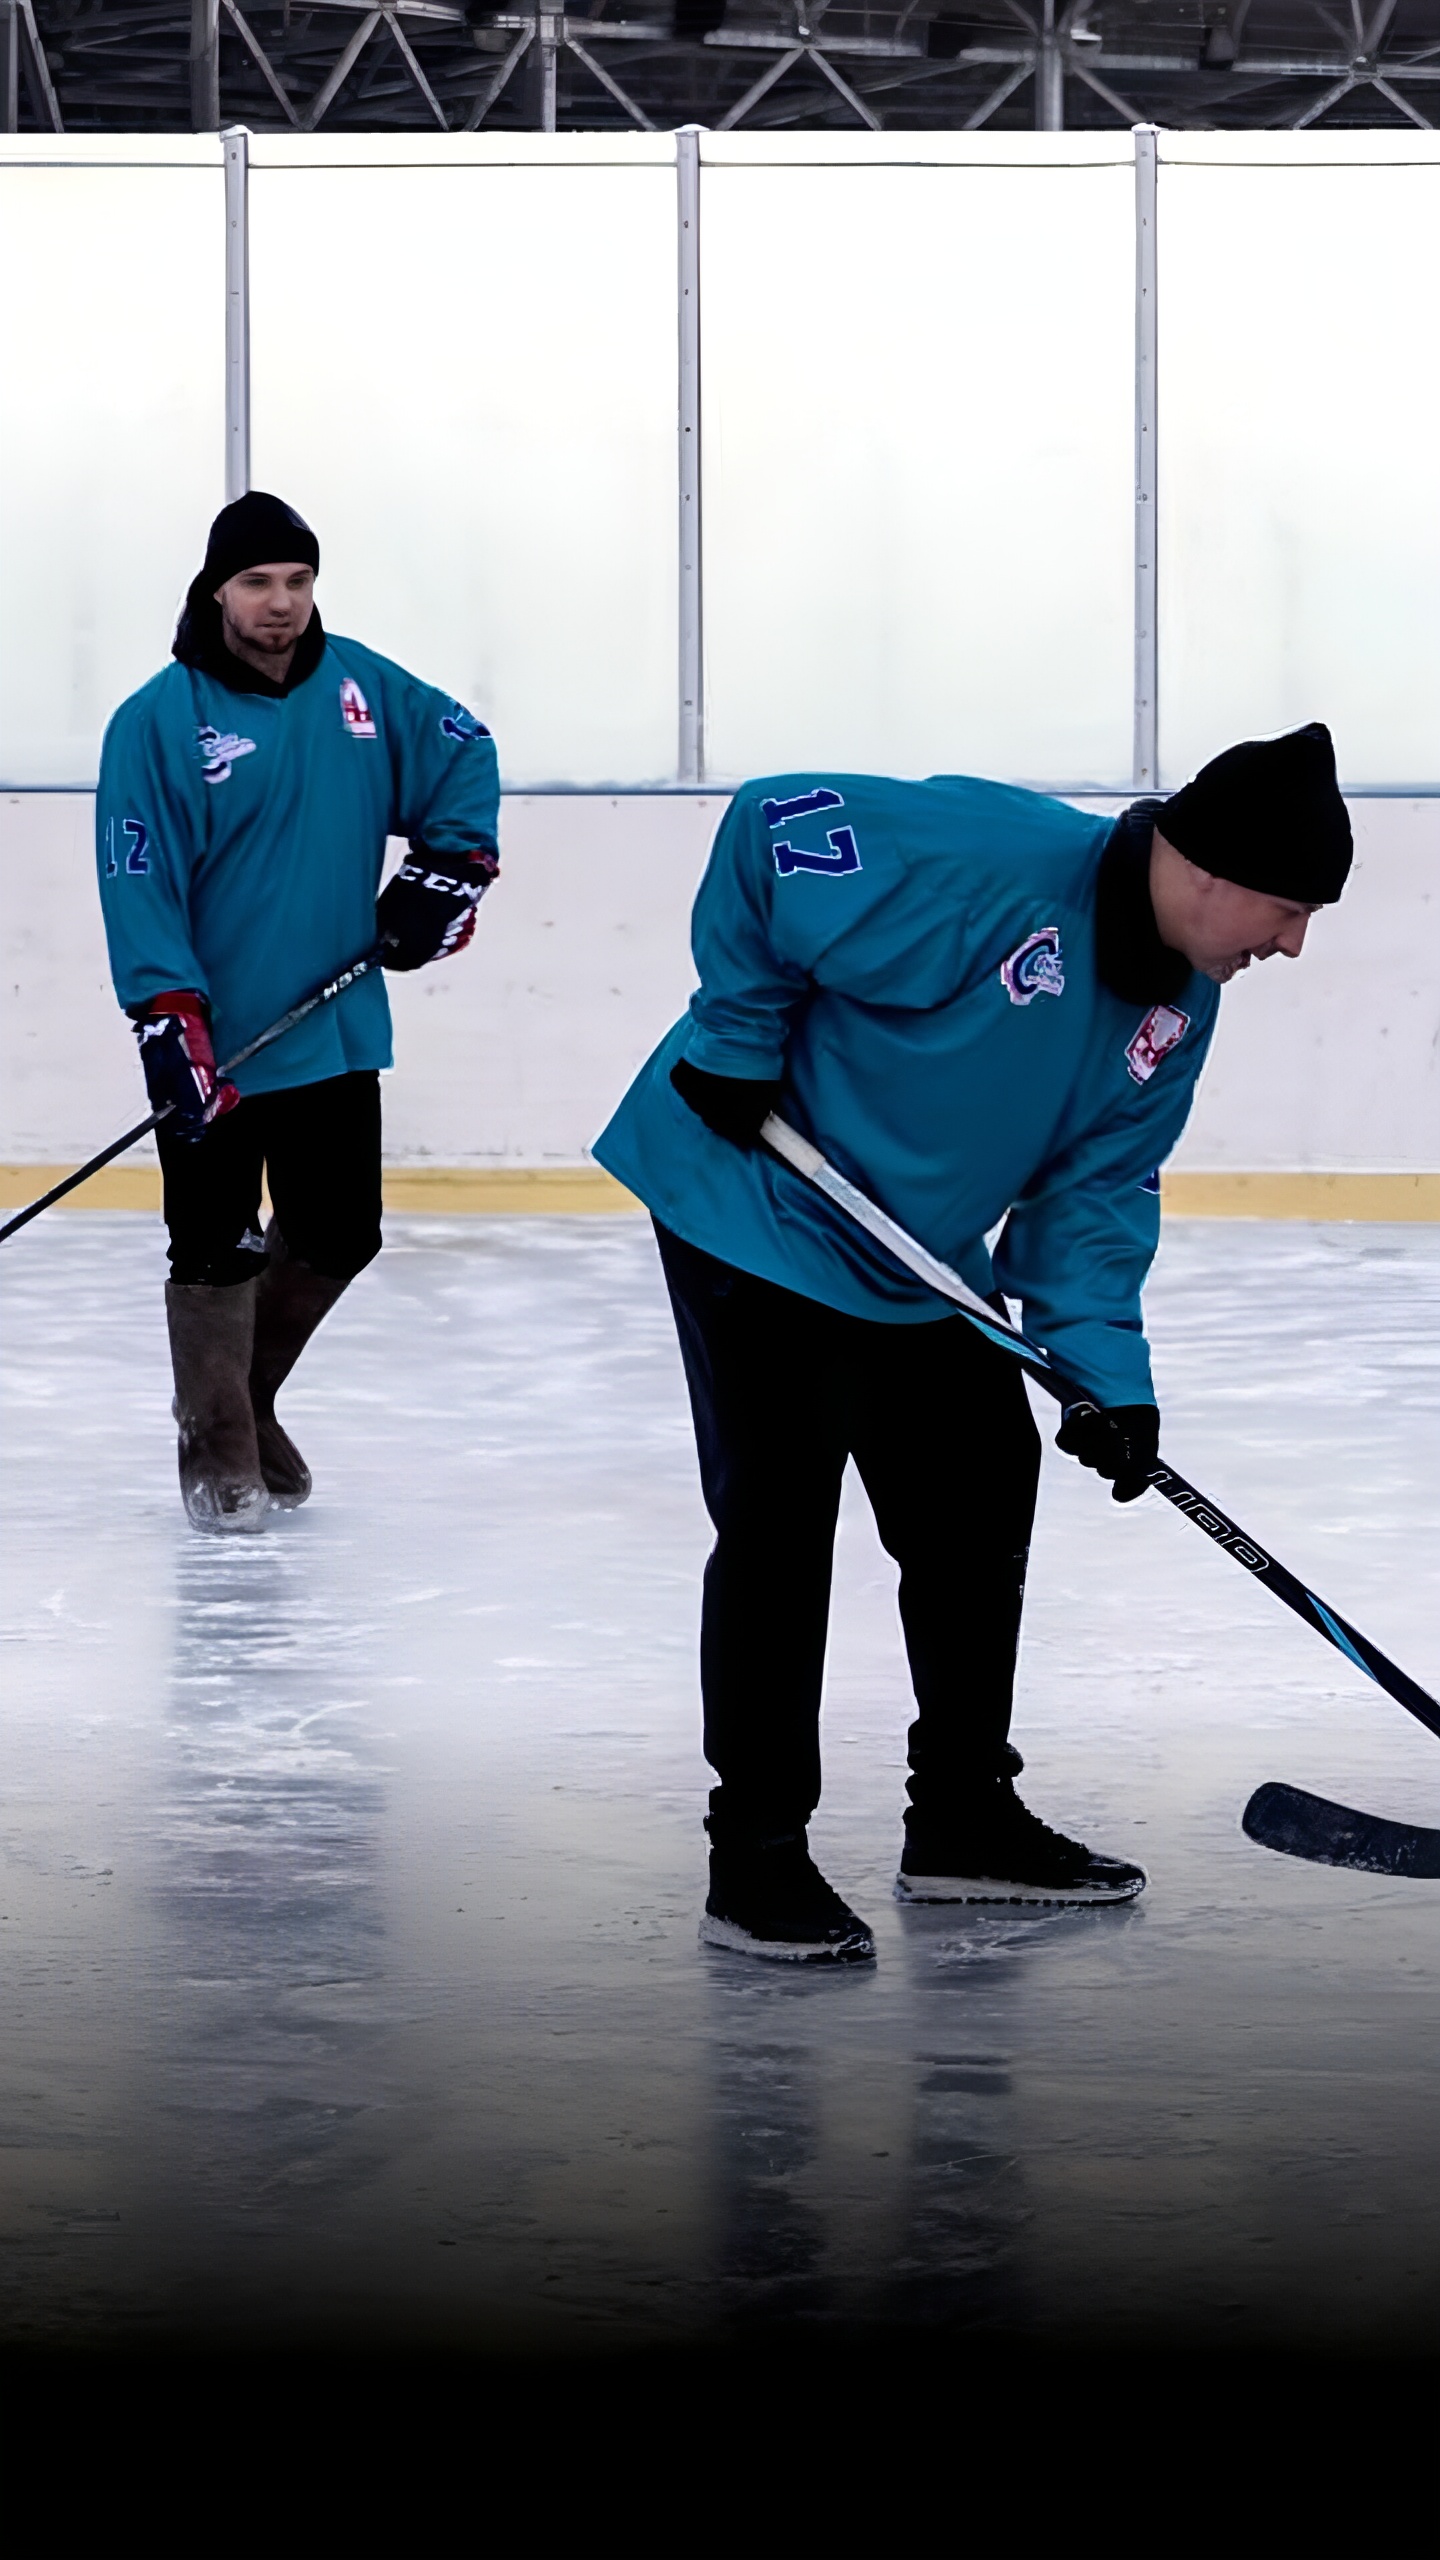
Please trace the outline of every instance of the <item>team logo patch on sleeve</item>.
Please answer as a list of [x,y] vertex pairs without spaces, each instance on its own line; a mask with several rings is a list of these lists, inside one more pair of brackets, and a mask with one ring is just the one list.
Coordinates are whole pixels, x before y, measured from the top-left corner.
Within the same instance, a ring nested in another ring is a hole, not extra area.
[[452,702],[449,711],[441,717],[439,724],[442,734],[451,739],[461,743],[487,738],[491,735],[487,727],[457,702]]
[[1180,1042],[1189,1026],[1190,1016],[1168,1005],[1156,1004],[1146,1015],[1125,1051],[1129,1074],[1139,1084],[1147,1082],[1162,1061]]
[[236,760],[255,751],[255,741],[234,733],[221,733],[212,726],[202,726],[197,731],[197,742],[203,763],[203,778],[207,784],[218,785],[229,779]]
[[377,728],[359,684],[350,676],[342,678],[340,686],[340,704],[344,725],[352,736],[361,739],[374,739],[377,735]]
[[1065,982],[1059,928],[1048,926],[1030,934],[1001,965],[1000,978],[1012,1004],[1027,1006],[1042,992],[1058,997],[1064,993]]

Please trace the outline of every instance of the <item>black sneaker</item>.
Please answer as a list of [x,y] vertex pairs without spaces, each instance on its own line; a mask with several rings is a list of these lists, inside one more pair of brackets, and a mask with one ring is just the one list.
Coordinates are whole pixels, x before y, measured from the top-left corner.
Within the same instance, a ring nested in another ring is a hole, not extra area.
[[803,1836],[758,1848],[711,1850],[709,1895],[698,1933],[703,1944],[773,1961],[800,1963],[848,1964],[873,1961],[876,1949],[871,1931],[827,1883],[810,1858]]
[[1085,1845],[1051,1829],[1024,1806],[1008,1779],[996,1782],[993,1803],[975,1807],[966,1822],[940,1832],[909,1829],[894,1890],[899,1901],[1086,1905],[1125,1902],[1142,1892],[1148,1879],[1142,1867],[1091,1852]]

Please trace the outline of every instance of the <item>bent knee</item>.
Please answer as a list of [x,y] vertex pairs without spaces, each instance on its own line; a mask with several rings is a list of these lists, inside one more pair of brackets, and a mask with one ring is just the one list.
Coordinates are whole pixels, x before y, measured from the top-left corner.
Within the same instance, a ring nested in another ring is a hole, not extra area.
[[281,1231],[287,1257],[325,1278],[341,1283],[349,1283],[380,1254],[383,1241],[379,1221],[300,1228],[300,1232]]

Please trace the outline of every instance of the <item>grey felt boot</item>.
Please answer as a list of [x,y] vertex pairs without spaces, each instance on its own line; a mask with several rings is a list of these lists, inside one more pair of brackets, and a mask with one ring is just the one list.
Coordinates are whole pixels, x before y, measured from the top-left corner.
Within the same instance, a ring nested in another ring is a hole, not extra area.
[[166,1306],[175,1386],[174,1415],[179,1427],[179,1470],[182,1495],[191,1525],[205,1533],[246,1533],[260,1531],[271,1503],[262,1476],[248,1381],[254,1338],[256,1281],[225,1287],[166,1283]]
[[297,1508],[310,1494],[313,1480],[303,1457],[274,1414],[274,1398],[315,1330],[348,1285],[290,1258],[274,1219],[266,1230],[267,1267],[257,1284],[254,1348],[249,1383],[262,1476],[274,1503],[285,1508]]

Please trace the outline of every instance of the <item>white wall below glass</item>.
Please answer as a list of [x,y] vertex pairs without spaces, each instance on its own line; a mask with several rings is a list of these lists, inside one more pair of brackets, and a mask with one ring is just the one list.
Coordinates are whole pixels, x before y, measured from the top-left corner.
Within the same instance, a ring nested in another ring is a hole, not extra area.
[[[645,1056],[686,1004],[693,984],[688,915],[725,797],[562,795],[507,798],[502,814],[503,880],[484,904],[473,948],[459,959],[390,981],[399,1067],[385,1082],[387,1154],[396,1163],[465,1166],[577,1164]],[[1358,860],[1341,905],[1316,919],[1304,958],[1256,967],[1226,992],[1215,1044],[1175,1166],[1188,1171],[1440,1171],[1440,800],[1352,801]],[[93,802],[79,794],[0,796],[0,1162],[79,1162],[142,1113],[144,1096],[132,1037],[110,990],[94,875]]]

